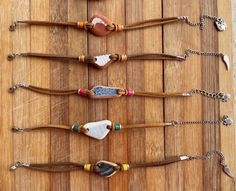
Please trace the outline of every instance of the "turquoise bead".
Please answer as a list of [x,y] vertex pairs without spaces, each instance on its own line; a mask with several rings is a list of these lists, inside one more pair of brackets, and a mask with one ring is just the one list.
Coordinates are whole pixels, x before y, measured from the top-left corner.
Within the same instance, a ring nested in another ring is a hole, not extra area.
[[73,124],[71,130],[74,132],[78,132],[79,126],[78,124]]
[[120,131],[121,127],[121,124],[117,123],[114,125],[114,130],[116,131]]

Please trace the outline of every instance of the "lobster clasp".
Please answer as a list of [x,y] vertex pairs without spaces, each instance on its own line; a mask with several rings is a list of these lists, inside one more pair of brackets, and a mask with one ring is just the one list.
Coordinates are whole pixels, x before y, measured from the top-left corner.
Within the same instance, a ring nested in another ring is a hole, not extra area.
[[94,166],[93,169],[94,167],[94,172],[102,176],[109,177],[110,177],[116,173],[116,172],[120,170],[120,166],[118,164],[102,160],[102,161],[97,162]]

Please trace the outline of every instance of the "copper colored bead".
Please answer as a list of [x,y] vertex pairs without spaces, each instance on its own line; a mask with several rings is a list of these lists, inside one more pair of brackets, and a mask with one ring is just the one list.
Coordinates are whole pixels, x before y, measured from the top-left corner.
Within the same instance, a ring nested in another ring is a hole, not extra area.
[[92,23],[94,19],[99,18],[97,19],[101,19],[102,22],[103,22],[107,25],[102,24],[102,23],[96,23],[96,25],[91,29],[90,29],[93,34],[97,36],[105,36],[112,32],[112,31],[107,29],[107,26],[105,25],[113,26],[112,25],[112,23],[107,17],[100,15],[96,15],[92,17],[90,21]]
[[116,31],[118,32],[122,32],[124,27],[123,25],[116,25]]

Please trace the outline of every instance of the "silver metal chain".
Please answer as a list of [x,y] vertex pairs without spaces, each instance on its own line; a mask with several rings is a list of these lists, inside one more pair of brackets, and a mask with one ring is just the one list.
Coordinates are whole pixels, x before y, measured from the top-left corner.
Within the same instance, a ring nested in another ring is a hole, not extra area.
[[189,54],[193,54],[203,56],[212,56],[221,57],[223,62],[224,62],[225,65],[227,70],[231,69],[230,68],[230,64],[229,57],[225,54],[221,52],[212,52],[200,51],[189,49],[187,49],[182,56],[186,59],[191,55]]
[[183,57],[184,56],[186,58],[190,56],[190,54],[194,54],[202,56],[216,56],[223,57],[224,55],[223,53],[219,52],[206,52],[189,49],[185,50]]
[[199,94],[203,96],[215,99],[219,99],[223,101],[223,102],[227,102],[230,98],[230,95],[222,92],[216,93],[212,93],[208,92],[205,90],[197,89],[195,89],[190,92],[190,96],[193,96],[195,94]]
[[188,25],[193,26],[199,26],[201,31],[202,30],[203,30],[205,26],[205,20],[208,19],[213,20],[214,22],[218,20],[218,17],[214,16],[206,15],[202,15],[200,18],[200,22],[196,22],[190,21],[189,17],[187,16],[181,16],[177,18],[180,20],[185,21]]
[[222,117],[224,118],[217,120],[209,120],[193,121],[174,121],[170,122],[173,123],[171,124],[175,126],[176,125],[187,125],[202,124],[202,125],[207,124],[213,125],[222,124],[226,126],[228,126],[232,125],[233,121],[230,117],[229,119],[229,116],[225,115],[225,116]]
[[215,150],[214,151],[210,151],[206,153],[208,154],[200,156],[189,156],[189,160],[207,160],[214,156],[216,156],[220,157],[220,164],[223,166],[227,165],[225,163],[225,158],[222,152]]

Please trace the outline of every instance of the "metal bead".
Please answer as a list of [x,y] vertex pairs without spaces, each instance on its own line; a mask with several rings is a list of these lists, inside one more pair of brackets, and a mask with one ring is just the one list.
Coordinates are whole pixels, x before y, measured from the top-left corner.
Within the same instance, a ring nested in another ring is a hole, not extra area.
[[223,119],[223,125],[228,126],[232,125],[233,121],[232,119],[227,116],[224,116]]
[[230,94],[225,94],[222,96],[222,100],[223,102],[227,102],[230,98],[231,97]]

